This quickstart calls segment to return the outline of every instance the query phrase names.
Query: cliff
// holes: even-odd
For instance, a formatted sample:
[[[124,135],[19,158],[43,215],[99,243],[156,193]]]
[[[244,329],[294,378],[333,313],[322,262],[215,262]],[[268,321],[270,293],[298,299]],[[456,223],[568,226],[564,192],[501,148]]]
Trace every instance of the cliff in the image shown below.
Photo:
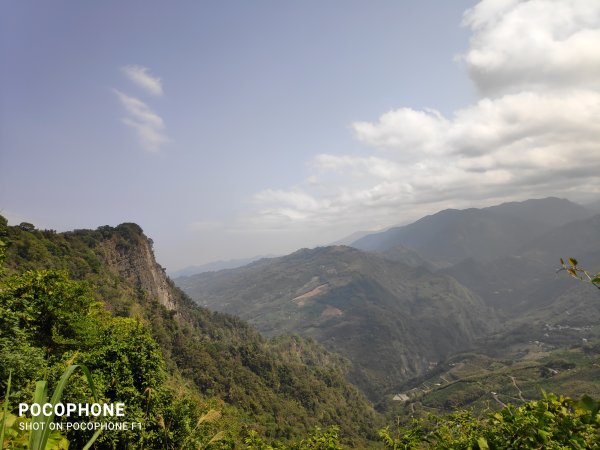
[[[121,224],[115,230],[120,231],[127,230],[124,238],[122,234],[117,234],[105,240],[100,243],[100,253],[103,257],[108,268],[114,273],[136,288],[143,291],[151,299],[155,299],[168,310],[178,310],[178,306],[167,278],[165,269],[156,262],[152,246],[152,240],[146,237],[140,227],[134,224]]]
[[[252,327],[240,319],[226,314],[215,313],[197,305],[171,282],[154,257],[151,241],[137,224],[126,223],[116,227],[102,226],[95,230],[79,230],[63,233],[29,227],[7,226],[0,216],[0,237],[6,244],[6,271],[8,275],[22,273],[27,270],[62,269],[72,278],[87,282],[91,293],[113,317],[134,317],[149,329],[166,363],[173,385],[182,384],[189,386],[207,401],[230,404],[232,417],[228,419],[236,430],[246,429],[250,425],[264,436],[286,438],[305,435],[315,427],[339,426],[344,441],[354,448],[367,448],[380,419],[363,395],[345,380],[347,365],[339,356],[327,352],[316,343],[296,337],[283,336],[275,341],[266,340]]]

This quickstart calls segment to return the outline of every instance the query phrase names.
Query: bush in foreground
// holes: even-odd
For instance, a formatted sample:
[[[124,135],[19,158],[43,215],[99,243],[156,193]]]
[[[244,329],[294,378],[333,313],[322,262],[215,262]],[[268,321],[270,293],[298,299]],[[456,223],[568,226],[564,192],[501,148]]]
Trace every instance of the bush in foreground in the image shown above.
[[[459,411],[446,418],[431,415],[426,419],[413,421],[411,425],[399,429],[395,438],[388,428],[380,430],[379,434],[387,449],[419,449],[423,448],[452,449],[600,449],[600,418],[598,414],[600,402],[584,397],[578,401],[568,398],[544,394],[544,399],[527,402],[517,407],[509,405],[483,419],[473,417],[469,411]]]

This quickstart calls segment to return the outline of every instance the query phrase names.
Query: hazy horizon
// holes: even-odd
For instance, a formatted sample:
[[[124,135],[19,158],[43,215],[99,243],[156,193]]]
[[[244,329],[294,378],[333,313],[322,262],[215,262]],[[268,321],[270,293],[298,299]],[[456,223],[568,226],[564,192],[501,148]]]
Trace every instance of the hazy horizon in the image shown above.
[[[5,2],[0,5],[0,52],[5,63],[0,75],[0,212],[14,224],[23,221],[59,231],[136,221],[154,241],[158,261],[172,271],[213,261],[279,254],[336,241],[356,231],[376,230],[409,222],[446,208],[482,207],[504,202],[555,196],[582,203],[600,199],[600,16],[600,4],[594,0],[468,1],[447,2],[430,0],[422,2],[328,2],[276,3],[267,1],[218,3],[186,2],[175,6],[157,2],[47,3]]]

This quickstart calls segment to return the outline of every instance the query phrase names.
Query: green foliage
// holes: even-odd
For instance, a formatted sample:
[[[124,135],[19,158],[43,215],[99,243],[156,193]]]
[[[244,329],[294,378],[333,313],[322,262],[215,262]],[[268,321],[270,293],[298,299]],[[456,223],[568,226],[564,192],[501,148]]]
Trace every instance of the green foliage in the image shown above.
[[[600,403],[586,396],[578,401],[549,394],[541,400],[527,402],[517,407],[509,405],[485,418],[477,418],[467,411],[459,411],[447,417],[430,415],[425,419],[414,420],[409,426],[399,428],[397,437],[393,437],[389,429],[380,430],[379,434],[386,447],[390,449],[414,449],[425,448],[448,449],[498,449],[517,448],[562,449],[566,448],[583,449],[599,448],[600,436],[600,422],[598,414]]]
[[[583,268],[579,266],[579,262],[574,258],[568,258],[568,264],[562,258],[560,259],[561,265],[561,269],[558,271],[565,271],[571,276],[579,280],[579,281],[586,282],[591,284],[600,290],[600,272],[593,274]]]
[[[30,271],[18,276],[9,277],[5,282],[0,297],[2,304],[0,323],[7,332],[6,337],[16,338],[20,332],[25,333],[26,337],[51,352],[63,351],[73,345],[81,346],[80,339],[95,334],[90,330],[88,318],[100,309],[89,292],[89,288],[83,283],[70,280],[65,271],[42,270],[40,271]]]
[[[38,423],[40,427],[31,431],[28,444],[29,450],[44,450],[50,437],[51,432],[49,424],[54,421],[54,412],[50,415],[46,416],[40,415],[32,421]],[[82,365],[70,365],[64,372],[59,381],[49,402],[53,406],[61,402],[62,396],[70,377],[77,368],[81,369],[85,375],[94,399],[97,403],[98,399],[92,377],[88,368]],[[32,403],[43,404],[48,403],[47,390],[47,381],[43,380],[36,383],[36,389]],[[83,447],[84,450],[90,447],[100,434],[102,430],[99,428]]]
[[[12,371],[9,375],[7,383],[5,398],[3,407],[2,422],[0,425],[0,446],[4,447],[4,439],[6,427],[6,424],[8,416],[8,407],[11,387],[12,375]]]
[[[44,270],[40,271],[29,271],[21,275],[10,276],[4,279],[0,291],[0,359],[4,362],[0,367],[0,379],[6,379],[9,371],[12,371],[15,385],[18,389],[17,395],[21,395],[20,389],[34,380],[41,378],[55,357],[59,357],[69,350],[89,348],[94,342],[97,331],[92,318],[99,313],[98,305],[89,294],[88,287],[84,284],[69,279],[65,272]]]
[[[25,231],[33,231],[35,230],[35,226],[32,224],[28,222],[21,222],[18,227]]]
[[[0,444],[4,448],[27,448],[31,450],[58,449],[68,449],[69,441],[58,431],[52,431],[49,426],[54,418],[54,412],[48,416],[39,416],[34,419],[21,418],[8,413],[11,384],[11,376],[9,375],[6,391],[0,436]],[[73,365],[65,370],[55,390],[49,403],[53,406],[60,402],[63,392],[70,377],[78,367],[84,372],[95,400],[97,401],[96,392],[91,374],[85,366]],[[48,403],[47,392],[47,381],[43,380],[36,383],[36,388],[32,403],[42,404]],[[89,440],[83,448],[88,449],[97,438],[102,430],[98,430]],[[20,425],[35,425],[28,430],[26,426]],[[7,438],[5,441],[5,425],[7,429]]]
[[[305,439],[288,443],[276,442],[268,445],[255,431],[251,430],[248,434],[244,441],[247,450],[342,450],[339,440],[339,430],[335,427],[331,427],[324,431],[317,428]]]
[[[87,402],[89,384],[102,402],[125,402],[127,415],[121,420],[142,422],[144,430],[139,432],[105,434],[98,439],[102,446],[115,447],[123,445],[132,448],[194,447],[208,443],[217,433],[208,429],[203,420],[197,427],[185,426],[185,421],[201,417],[205,408],[201,399],[188,389],[179,387],[177,396],[169,385],[165,362],[159,347],[146,324],[132,318],[112,317],[92,295],[88,283],[70,279],[65,271],[44,269],[8,276],[0,281],[0,380],[9,379],[15,389],[8,385],[4,391],[7,398],[10,392],[14,404],[34,397],[34,403],[45,403],[48,382],[34,380],[48,377],[48,381],[58,383],[50,403],[54,404],[60,401]],[[26,445],[30,448],[65,448],[69,443],[78,448],[84,448],[91,438],[84,433],[69,432],[66,437],[58,433],[51,434],[47,424],[54,417],[37,417],[33,421],[43,420],[46,425],[38,430],[25,432],[19,426],[33,420],[14,416],[5,400],[2,424],[7,424],[7,444],[15,448]],[[95,389],[88,371],[81,366],[89,383],[83,384],[81,378],[71,376],[77,365],[72,365],[65,371],[64,364],[74,360],[84,362],[96,375]],[[218,441],[227,442],[225,432],[213,444]]]
[[[144,432],[102,433],[95,445],[108,448],[234,448],[250,426],[268,441],[296,442],[317,426],[339,425],[341,440],[355,447],[368,447],[367,435],[375,439],[376,415],[364,397],[345,381],[346,364],[316,344],[297,337],[268,341],[242,320],[198,307],[165,277],[169,293],[178,310],[168,310],[152,292],[152,278],[163,276],[159,268],[151,278],[147,272],[158,267],[151,256],[151,244],[137,225],[133,224],[64,233],[4,226],[0,222],[0,235],[6,243],[6,274],[0,281],[0,379],[7,380],[9,370],[13,370],[14,400],[23,402],[34,394],[35,380],[45,379],[55,384],[66,367],[74,362],[84,364],[92,370],[100,402],[126,402],[126,421],[142,422]],[[87,384],[79,377],[73,377],[64,392],[65,401],[82,402],[87,396]],[[82,448],[90,435],[69,432],[67,436],[72,448]],[[211,410],[222,413],[217,418]]]
[[[6,431],[5,438],[2,442],[3,448],[10,449],[25,449],[29,448],[29,443],[32,432],[27,428],[31,426],[32,419],[8,413],[3,417],[6,417]],[[59,431],[53,429],[49,434],[44,447],[45,450],[67,450],[69,447],[69,442],[65,436]]]
[[[259,261],[241,268],[180,278],[176,281],[191,296],[211,308],[240,316],[249,321],[267,336],[296,333],[313,339],[353,364],[345,364],[351,380],[373,401],[380,401],[396,383],[404,381],[423,372],[430,363],[442,360],[458,348],[469,346],[479,335],[494,329],[496,322],[490,310],[483,305],[482,301],[452,279],[423,269],[416,269],[378,256],[342,246],[300,250],[284,257]]]

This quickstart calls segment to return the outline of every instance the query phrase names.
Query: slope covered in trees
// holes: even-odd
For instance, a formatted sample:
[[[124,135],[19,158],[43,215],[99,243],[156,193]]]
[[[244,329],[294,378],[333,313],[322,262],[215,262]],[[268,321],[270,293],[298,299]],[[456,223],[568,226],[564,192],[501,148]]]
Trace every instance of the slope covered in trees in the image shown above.
[[[314,342],[289,335],[271,342],[239,319],[198,307],[169,281],[152,256],[151,243],[136,224],[131,224],[65,233],[37,230],[29,226],[11,227],[1,218],[0,236],[6,245],[6,257],[0,299],[0,352],[3,363],[0,367],[3,396],[8,373],[12,372],[12,393],[10,403],[31,397],[35,380],[47,377],[52,384],[69,363],[87,364],[95,375],[103,401],[125,401],[131,418],[145,423],[144,433],[105,436],[100,442],[133,448],[196,447],[222,430],[218,446],[233,447],[253,430],[266,439],[286,440],[307,434],[315,427],[337,426],[344,441],[354,446],[367,446],[377,427],[377,416],[359,391],[345,381],[346,362],[326,352]],[[74,399],[86,396],[82,381],[72,384],[67,396]],[[210,410],[219,410],[221,418],[210,423],[198,422]]]
[[[333,246],[299,250],[288,256],[262,260],[241,268],[180,278],[175,281],[195,300],[212,309],[238,315],[253,324],[262,332],[270,336],[291,332],[314,338],[328,349],[349,358],[353,362],[352,380],[376,402],[394,385],[427,370],[454,352],[472,346],[476,339],[494,329],[496,322],[494,315],[479,298],[450,277],[433,273],[424,268],[417,268],[345,246]]]
[[[78,362],[92,369],[101,401],[126,401],[127,420],[143,422],[145,431],[119,434],[103,433],[96,443],[97,448],[184,448],[311,449],[370,448],[381,420],[358,390],[344,381],[353,365],[330,353],[314,341],[284,334],[269,341],[240,319],[199,307],[172,284],[154,259],[150,242],[135,223],[64,233],[36,229],[30,223],[12,228],[0,217],[0,237],[6,257],[0,275],[0,396],[4,397],[9,372],[12,380],[9,421],[15,418],[14,405],[32,398],[36,380],[47,379],[53,387],[67,366]],[[590,449],[598,439],[598,403],[588,399],[579,402],[550,396],[538,400],[540,380],[551,390],[576,396],[586,393],[598,397],[598,348],[595,329],[578,329],[592,317],[589,300],[582,284],[565,290],[561,298],[539,309],[535,318],[531,310],[511,327],[474,342],[479,353],[454,355],[418,379],[404,383],[405,392],[424,387],[410,402],[387,401],[388,418],[401,413],[400,427],[379,433],[388,448],[499,448],[517,438],[539,448],[559,445]],[[331,308],[343,309],[342,297],[356,303],[356,320],[360,311],[375,313],[381,304],[398,302],[387,294],[401,291],[418,294],[406,313],[396,304],[394,314],[401,318],[445,301],[436,294],[438,287],[460,289],[451,278],[369,255],[357,259],[355,250],[338,247],[299,252],[287,261],[300,284],[288,286],[295,308],[303,306],[326,325],[341,317]],[[65,392],[64,401],[88,401],[90,392],[84,377],[74,377]],[[408,418],[434,409],[442,413],[454,411],[452,418],[437,417],[410,424]],[[26,442],[15,426],[18,420],[7,426],[4,443]],[[91,433],[68,433],[72,448],[81,448]],[[315,268],[315,260],[326,278],[327,287],[302,266]],[[570,322],[550,321],[569,303]],[[549,335],[544,342],[522,342],[541,332]],[[488,416],[487,411],[510,401],[519,406],[502,408]],[[470,313],[483,306],[474,296]],[[475,418],[460,408],[475,407]],[[264,270],[268,260],[249,267]],[[581,222],[594,228],[596,219]],[[349,289],[362,295],[348,295]]]

